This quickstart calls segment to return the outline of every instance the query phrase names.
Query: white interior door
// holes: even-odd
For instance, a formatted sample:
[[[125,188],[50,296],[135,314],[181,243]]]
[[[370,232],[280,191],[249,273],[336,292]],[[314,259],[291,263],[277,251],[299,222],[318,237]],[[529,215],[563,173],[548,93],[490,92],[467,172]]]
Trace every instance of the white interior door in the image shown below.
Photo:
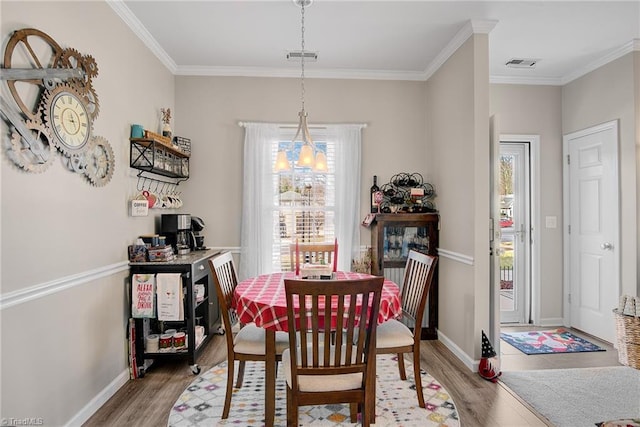
[[[612,309],[616,307],[620,292],[619,219],[618,132],[617,121],[607,123],[564,136],[565,166],[565,199],[569,202],[565,206],[565,216],[568,220],[565,235],[568,246],[565,256],[568,260],[568,294],[565,290],[570,326],[610,342],[614,342],[615,330]]]

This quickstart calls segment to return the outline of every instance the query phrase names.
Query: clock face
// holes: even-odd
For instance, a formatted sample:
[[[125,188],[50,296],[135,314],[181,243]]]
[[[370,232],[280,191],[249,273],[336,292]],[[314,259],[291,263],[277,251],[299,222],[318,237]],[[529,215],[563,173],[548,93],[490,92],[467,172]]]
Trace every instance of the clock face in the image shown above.
[[[90,121],[87,108],[79,96],[71,91],[61,91],[52,98],[50,109],[51,126],[54,134],[62,144],[71,149],[81,149],[87,142],[90,135]]]

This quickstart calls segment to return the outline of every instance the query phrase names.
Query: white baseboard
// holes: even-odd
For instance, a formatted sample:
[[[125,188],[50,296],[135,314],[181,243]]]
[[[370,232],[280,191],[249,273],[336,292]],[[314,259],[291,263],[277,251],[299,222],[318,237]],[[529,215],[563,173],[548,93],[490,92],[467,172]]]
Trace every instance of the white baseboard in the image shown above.
[[[106,387],[76,414],[66,425],[69,427],[80,427],[108,401],[130,378],[129,370],[127,369],[120,374]]]
[[[439,330],[437,332],[438,338],[456,357],[462,361],[464,365],[468,367],[470,371],[474,372],[478,372],[479,361],[475,360],[467,354],[458,346],[444,334]]]

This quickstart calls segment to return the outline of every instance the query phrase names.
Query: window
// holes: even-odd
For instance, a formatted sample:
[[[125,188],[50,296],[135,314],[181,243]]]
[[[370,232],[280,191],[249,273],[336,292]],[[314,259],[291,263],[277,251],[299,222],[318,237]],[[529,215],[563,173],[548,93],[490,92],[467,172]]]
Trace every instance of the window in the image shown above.
[[[314,172],[308,168],[294,166],[291,171],[273,173],[274,202],[273,209],[273,271],[293,269],[289,251],[290,244],[297,241],[301,243],[307,242],[312,243],[333,242],[336,236],[335,220],[336,222],[335,163],[335,141],[327,140],[326,135],[317,130],[311,130],[312,136],[318,151],[323,151],[327,157],[328,172]],[[298,155],[302,142],[297,142],[292,151],[290,139],[294,136],[288,131],[281,130],[280,141],[272,142],[272,156],[274,160],[279,149],[289,150],[288,155],[290,161]]]
[[[360,256],[360,246],[361,198],[360,194],[361,156],[361,124],[324,125],[322,129],[312,129],[312,136],[317,145],[327,150],[328,174],[295,169],[290,174],[277,174],[272,171],[280,142],[289,144],[294,130],[271,123],[241,123],[245,130],[243,168],[243,184],[240,258],[238,275],[241,280],[263,274],[290,268],[288,244],[298,238],[300,242],[313,239],[331,242],[337,237],[340,249],[338,257],[338,269],[349,270],[353,259]]]

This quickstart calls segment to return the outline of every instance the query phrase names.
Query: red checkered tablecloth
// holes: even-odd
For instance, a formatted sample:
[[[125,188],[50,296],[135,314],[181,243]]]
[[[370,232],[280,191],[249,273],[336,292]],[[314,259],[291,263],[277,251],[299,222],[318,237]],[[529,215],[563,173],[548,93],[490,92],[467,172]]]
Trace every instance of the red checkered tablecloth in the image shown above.
[[[234,293],[233,305],[242,323],[253,323],[262,328],[283,331],[288,331],[286,298],[284,286],[284,278],[294,278],[294,272],[280,272],[260,276],[245,280],[238,284]],[[380,307],[377,320],[379,324],[389,319],[399,317],[402,311],[398,286],[392,281],[385,278],[382,291]],[[351,272],[338,272],[336,279],[341,280],[371,277],[370,275]]]

